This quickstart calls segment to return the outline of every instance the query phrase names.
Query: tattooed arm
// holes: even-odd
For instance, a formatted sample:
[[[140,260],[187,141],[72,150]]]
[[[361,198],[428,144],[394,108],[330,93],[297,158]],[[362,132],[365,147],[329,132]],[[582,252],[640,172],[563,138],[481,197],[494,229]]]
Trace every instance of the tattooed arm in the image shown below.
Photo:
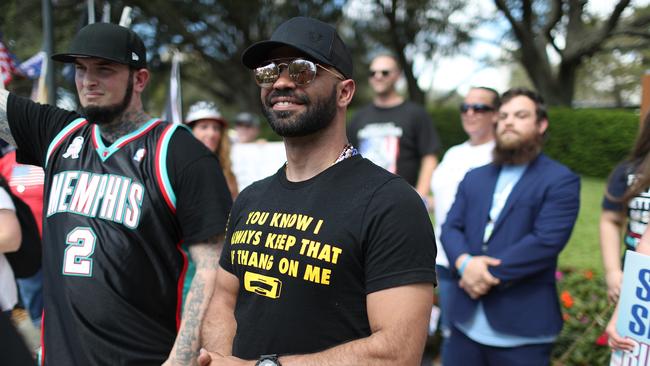
[[[200,344],[199,339],[199,332],[201,323],[213,293],[218,263],[223,244],[223,235],[211,238],[204,243],[190,245],[189,250],[190,254],[196,265],[196,273],[193,279],[184,307],[181,325],[173,348],[165,365],[196,365],[196,361]]]
[[[237,277],[221,267],[218,269],[214,295],[210,302],[201,327],[201,343],[203,348],[212,352],[217,352],[222,355],[232,355],[233,340],[235,335],[237,326],[234,314],[237,298],[239,291],[239,281]],[[209,358],[203,357],[203,364],[209,364]]]
[[[12,137],[8,122],[7,111],[7,103],[9,92],[5,90],[0,90],[0,137],[7,142],[14,146],[16,145],[14,138]]]

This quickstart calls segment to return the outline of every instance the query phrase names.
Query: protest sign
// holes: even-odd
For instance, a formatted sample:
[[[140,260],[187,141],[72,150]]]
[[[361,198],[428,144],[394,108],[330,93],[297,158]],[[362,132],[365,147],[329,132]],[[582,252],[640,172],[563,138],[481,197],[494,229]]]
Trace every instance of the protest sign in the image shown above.
[[[650,366],[650,256],[627,250],[624,267],[624,275],[618,310],[617,332],[622,336],[633,340],[636,344],[633,352],[614,351],[609,366]]]

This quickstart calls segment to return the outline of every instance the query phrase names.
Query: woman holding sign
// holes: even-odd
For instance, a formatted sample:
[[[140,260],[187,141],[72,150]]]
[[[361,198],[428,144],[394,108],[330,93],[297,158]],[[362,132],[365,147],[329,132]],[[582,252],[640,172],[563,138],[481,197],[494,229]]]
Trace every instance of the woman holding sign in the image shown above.
[[[631,351],[635,348],[635,343],[627,338],[621,337],[616,329],[616,325],[618,318],[618,304],[607,326],[606,331],[609,339],[608,342],[611,348],[620,350]],[[636,249],[637,252],[643,254],[650,256],[650,226],[645,228],[646,229]]]
[[[618,303],[623,275],[621,260],[620,240],[624,224],[627,223],[624,239],[626,249],[636,251],[643,254],[650,255],[650,231],[647,226],[650,213],[650,207],[648,203],[650,196],[650,114],[647,114],[643,122],[630,157],[618,165],[611,173],[602,206],[603,208],[600,221],[600,241],[608,290],[608,297],[610,301]],[[611,348],[630,351],[634,349],[634,342],[620,336],[615,328],[618,316],[618,305],[606,329]]]
[[[627,250],[636,250],[639,241],[646,228],[650,214],[650,207],[648,203],[650,198],[650,113],[644,120],[632,151],[629,157],[615,168],[610,175],[602,206],[602,211],[600,221],[600,242],[604,265],[608,292],[608,297],[611,302],[616,302],[619,296],[622,278],[621,253],[620,239],[625,227],[624,243]]]

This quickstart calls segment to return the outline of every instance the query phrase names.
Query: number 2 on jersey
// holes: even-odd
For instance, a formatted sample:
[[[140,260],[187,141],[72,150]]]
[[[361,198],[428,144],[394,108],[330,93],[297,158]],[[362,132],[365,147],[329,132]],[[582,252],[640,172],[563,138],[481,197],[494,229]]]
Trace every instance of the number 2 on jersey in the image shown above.
[[[94,252],[96,241],[96,236],[90,227],[77,227],[68,233],[66,240],[67,247],[64,252],[63,269],[63,274],[71,276],[81,276],[88,277],[92,276],[93,259],[90,258]]]

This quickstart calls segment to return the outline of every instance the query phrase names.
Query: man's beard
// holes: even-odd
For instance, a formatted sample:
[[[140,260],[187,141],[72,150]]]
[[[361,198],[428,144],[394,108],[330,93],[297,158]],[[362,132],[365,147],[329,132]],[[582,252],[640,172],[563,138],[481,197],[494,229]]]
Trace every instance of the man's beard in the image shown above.
[[[332,92],[328,98],[324,98],[313,104],[307,95],[299,95],[289,90],[274,90],[267,95],[266,101],[262,103],[262,109],[272,129],[279,135],[283,137],[298,137],[307,136],[317,132],[329,126],[335,118],[337,109],[336,101],[337,93],[336,86],[334,86]],[[271,105],[271,99],[280,96],[291,97],[297,99],[306,107],[306,111],[293,117],[296,112],[292,111],[273,111]]]
[[[493,162],[498,165],[519,165],[527,163],[536,158],[542,150],[545,135],[536,133],[533,135],[524,137],[520,135],[521,139],[516,142],[507,144],[503,141],[501,136],[497,134],[496,141],[496,145],[493,151]]]
[[[82,106],[79,113],[84,116],[90,122],[99,125],[104,125],[112,123],[117,118],[122,115],[129,105],[133,92],[133,80],[129,72],[129,79],[125,95],[122,101],[116,104],[105,106],[94,106],[92,105],[84,107]]]

